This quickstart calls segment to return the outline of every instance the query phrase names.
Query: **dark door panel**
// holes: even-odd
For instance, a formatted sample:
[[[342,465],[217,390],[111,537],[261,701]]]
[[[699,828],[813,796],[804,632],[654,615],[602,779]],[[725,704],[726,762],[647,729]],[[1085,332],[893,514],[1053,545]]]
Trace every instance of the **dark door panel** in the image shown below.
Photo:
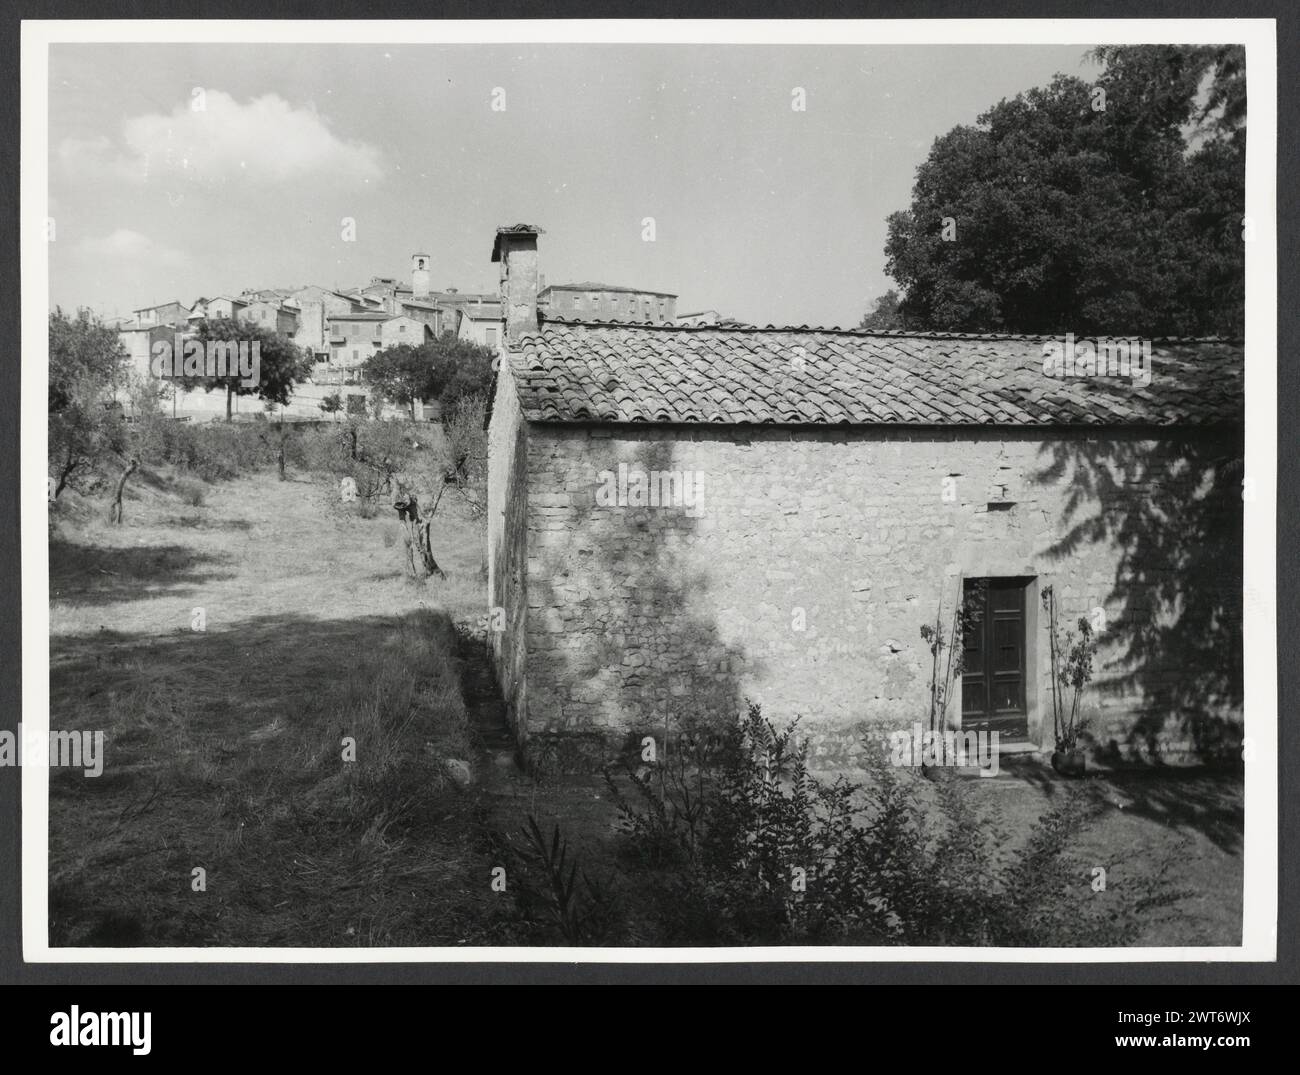
[[[966,607],[974,613],[974,621],[963,641],[962,726],[964,730],[994,731],[1011,738],[1028,737],[1025,689],[1026,663],[1027,580],[1022,578],[967,579],[963,590]]]

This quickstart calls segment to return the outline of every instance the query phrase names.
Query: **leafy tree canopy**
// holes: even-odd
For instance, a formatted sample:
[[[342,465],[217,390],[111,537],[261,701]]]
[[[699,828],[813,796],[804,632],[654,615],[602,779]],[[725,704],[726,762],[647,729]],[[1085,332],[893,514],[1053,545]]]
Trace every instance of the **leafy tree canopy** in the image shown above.
[[[897,290],[889,289],[886,293],[876,299],[871,309],[862,319],[858,327],[862,329],[885,331],[898,330],[906,327],[899,309],[899,296]]]
[[[206,319],[199,323],[195,336],[206,347],[208,341],[225,341],[255,343],[259,345],[259,364],[256,384],[245,385],[240,375],[187,378],[178,378],[186,389],[201,387],[208,391],[225,390],[227,397],[227,419],[231,413],[231,402],[234,395],[248,396],[255,395],[266,403],[285,405],[288,401],[294,385],[306,379],[311,369],[311,353],[269,329],[246,320],[222,317]]]
[[[381,350],[366,360],[362,372],[363,379],[391,402],[413,408],[415,400],[438,400],[445,415],[453,413],[459,399],[476,394],[486,395],[491,379],[495,351],[480,345],[459,339],[452,333],[446,333],[415,347],[403,344]]]
[[[933,330],[1156,335],[1240,335],[1244,327],[1244,52],[1238,47],[1125,46],[1101,48],[1092,54],[1106,66],[1094,86],[1067,75],[994,106],[972,126],[959,126],[937,140],[918,172],[910,208],[888,217],[887,270],[905,292],[897,311],[903,327]]]
[[[126,381],[128,355],[119,342],[117,333],[83,310],[73,319],[57,308],[49,317],[48,462],[56,498],[75,476],[87,473],[126,450],[127,433],[120,406],[114,405],[113,390]]]
[[[100,395],[125,377],[128,355],[119,340],[117,332],[106,326],[88,311],[80,310],[74,318],[66,315],[60,307],[49,316],[49,351],[48,408],[51,413],[59,412],[71,404],[75,398]]]

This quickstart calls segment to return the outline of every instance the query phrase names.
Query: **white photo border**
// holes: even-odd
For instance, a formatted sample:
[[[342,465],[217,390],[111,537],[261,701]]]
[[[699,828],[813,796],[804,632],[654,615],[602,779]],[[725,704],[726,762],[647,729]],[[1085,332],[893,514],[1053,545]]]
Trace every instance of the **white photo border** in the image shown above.
[[[499,44],[929,45],[1242,43],[1247,48],[1248,116],[1245,213],[1255,224],[1255,238],[1246,247],[1246,381],[1245,470],[1257,493],[1244,503],[1244,611],[1243,630],[1245,734],[1254,749],[1246,757],[1242,944],[1223,947],[1044,948],[843,947],[613,948],[534,947],[300,948],[51,948],[48,936],[49,769],[30,767],[21,776],[22,945],[28,963],[100,964],[233,963],[282,964],[470,963],[824,963],[828,962],[1095,963],[1272,962],[1277,956],[1279,843],[1276,612],[1277,375],[1277,25],[1274,19],[921,19],[915,20],[484,20],[478,21],[26,20],[21,29],[21,281],[22,371],[21,386],[22,720],[25,731],[45,735],[49,727],[49,593],[45,450],[48,292],[48,56],[50,45],[110,43],[293,44]]]

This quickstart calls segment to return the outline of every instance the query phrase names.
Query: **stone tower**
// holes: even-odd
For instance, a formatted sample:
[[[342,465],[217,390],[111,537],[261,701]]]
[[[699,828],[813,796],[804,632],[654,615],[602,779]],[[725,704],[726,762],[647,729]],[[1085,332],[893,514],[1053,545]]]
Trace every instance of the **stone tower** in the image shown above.
[[[411,263],[412,267],[411,273],[412,291],[414,297],[428,295],[431,291],[431,257],[423,253],[417,253],[412,255]]]

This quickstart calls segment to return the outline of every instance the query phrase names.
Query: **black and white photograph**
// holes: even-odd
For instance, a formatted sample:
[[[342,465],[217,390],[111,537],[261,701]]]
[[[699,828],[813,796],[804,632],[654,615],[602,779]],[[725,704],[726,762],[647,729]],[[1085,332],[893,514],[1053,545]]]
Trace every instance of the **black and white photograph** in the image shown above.
[[[26,24],[24,42],[23,725],[0,733],[4,767],[23,766],[24,958],[84,962],[585,959],[1273,960],[1277,942],[1275,59],[1271,23],[1186,20],[1129,31],[1125,23],[752,25],[729,33],[682,25],[283,23]]]

